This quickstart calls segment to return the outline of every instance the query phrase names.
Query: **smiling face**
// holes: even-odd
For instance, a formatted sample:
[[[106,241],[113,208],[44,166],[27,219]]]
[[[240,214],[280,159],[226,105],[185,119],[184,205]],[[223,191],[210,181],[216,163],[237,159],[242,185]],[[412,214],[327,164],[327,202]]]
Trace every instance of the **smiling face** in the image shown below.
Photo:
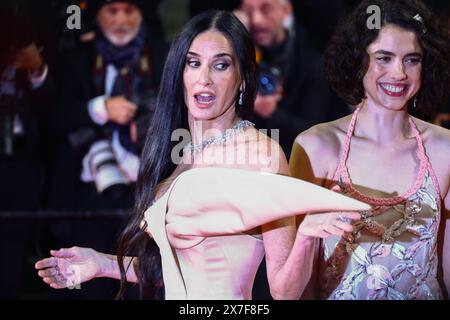
[[[110,42],[116,46],[125,46],[136,37],[143,19],[141,12],[136,6],[126,2],[116,2],[102,6],[97,16],[97,21],[104,35]]]
[[[229,40],[221,33],[217,31],[207,31],[198,35],[193,41],[188,51],[185,67],[183,74],[184,90],[185,103],[191,116],[197,120],[211,120],[219,117],[232,108],[234,113],[236,99],[241,81],[240,76],[237,58],[231,45]]]
[[[367,102],[393,110],[400,110],[406,107],[408,101],[415,96],[419,89],[421,84],[422,56],[423,52],[414,32],[406,30],[391,24],[383,27],[380,31],[377,39],[367,47],[367,52],[370,58],[368,70],[363,79],[363,84],[366,92]]]

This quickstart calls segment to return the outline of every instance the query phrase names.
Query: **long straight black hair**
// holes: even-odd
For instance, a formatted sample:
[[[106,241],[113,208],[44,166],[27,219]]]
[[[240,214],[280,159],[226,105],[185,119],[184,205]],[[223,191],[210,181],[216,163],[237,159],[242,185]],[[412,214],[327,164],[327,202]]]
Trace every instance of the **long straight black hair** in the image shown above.
[[[141,161],[136,188],[134,212],[119,239],[119,244],[117,254],[121,277],[121,286],[116,298],[123,297],[126,284],[126,272],[124,264],[124,257],[128,255],[138,256],[138,266],[137,275],[139,280],[140,298],[163,298],[161,293],[156,289],[162,287],[162,274],[159,250],[155,242],[140,228],[140,224],[144,217],[144,212],[153,202],[157,185],[172,174],[177,166],[171,160],[171,151],[177,142],[171,141],[171,135],[174,130],[180,128],[189,129],[188,124],[187,109],[184,98],[183,72],[185,67],[187,53],[194,38],[201,33],[210,30],[221,32],[230,42],[239,63],[240,74],[244,89],[242,103],[236,106],[236,114],[243,118],[247,118],[253,110],[258,84],[254,45],[248,32],[242,23],[232,14],[228,12],[211,10],[200,14],[192,18],[184,27],[181,32],[174,40],[168,54],[163,72],[155,110],[152,121],[147,134],[141,157]]]

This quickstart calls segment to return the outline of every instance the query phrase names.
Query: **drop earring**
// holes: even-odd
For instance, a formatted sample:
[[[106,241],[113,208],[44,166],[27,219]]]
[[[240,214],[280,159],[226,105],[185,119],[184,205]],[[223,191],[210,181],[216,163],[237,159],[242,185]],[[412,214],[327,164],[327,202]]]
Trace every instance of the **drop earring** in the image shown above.
[[[240,106],[242,106],[243,102],[243,91],[240,91],[239,95],[238,104]]]

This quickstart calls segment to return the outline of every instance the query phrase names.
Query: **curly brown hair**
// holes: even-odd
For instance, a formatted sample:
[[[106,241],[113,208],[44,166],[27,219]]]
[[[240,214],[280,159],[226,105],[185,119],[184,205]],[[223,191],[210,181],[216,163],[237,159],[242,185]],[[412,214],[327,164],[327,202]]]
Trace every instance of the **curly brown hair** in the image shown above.
[[[378,36],[380,30],[368,28],[366,23],[369,16],[366,9],[372,5],[377,5],[381,10],[381,27],[387,24],[393,24],[415,33],[424,53],[422,64],[422,84],[417,96],[417,108],[412,108],[413,98],[409,103],[409,111],[415,115],[428,120],[432,117],[436,109],[444,100],[446,95],[450,90],[450,39],[447,32],[442,24],[422,2],[417,0],[363,0],[348,17],[343,20],[337,28],[325,52],[325,69],[326,77],[331,86],[341,98],[351,105],[358,105],[365,97],[365,90],[363,84],[363,79],[368,69],[369,63],[369,56],[366,49]],[[422,22],[412,18],[418,14],[422,17]]]

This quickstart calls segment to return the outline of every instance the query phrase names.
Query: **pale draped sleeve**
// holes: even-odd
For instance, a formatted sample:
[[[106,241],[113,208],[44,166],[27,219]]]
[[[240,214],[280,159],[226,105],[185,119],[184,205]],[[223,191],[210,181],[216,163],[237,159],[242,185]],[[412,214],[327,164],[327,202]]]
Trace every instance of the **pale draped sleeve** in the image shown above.
[[[167,236],[172,246],[179,249],[191,247],[199,243],[206,237],[241,233],[275,220],[306,213],[336,211],[354,211],[367,210],[371,207],[364,203],[305,181],[281,175],[236,169],[218,168],[199,168],[186,171],[178,176],[165,196],[159,200],[166,201],[166,226]],[[147,220],[151,219],[151,210],[147,210],[145,216]]]

